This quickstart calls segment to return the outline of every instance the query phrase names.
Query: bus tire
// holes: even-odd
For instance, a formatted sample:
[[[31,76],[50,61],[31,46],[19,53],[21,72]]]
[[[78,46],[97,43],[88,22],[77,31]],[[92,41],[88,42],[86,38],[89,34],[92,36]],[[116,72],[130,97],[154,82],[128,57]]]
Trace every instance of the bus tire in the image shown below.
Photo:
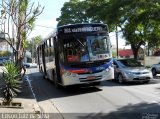
[[[47,77],[44,73],[43,75],[43,79],[45,79],[46,81]]]
[[[40,71],[42,74],[43,71],[41,66],[39,69],[39,73]]]
[[[55,88],[60,89],[62,89],[62,86],[58,83],[57,78],[57,76],[54,80],[54,84]]]
[[[94,81],[93,86],[98,86],[102,83],[100,82],[95,82]]]
[[[54,82],[54,86],[58,89],[61,89],[62,87],[58,82],[57,77],[58,77],[54,70],[53,71]]]

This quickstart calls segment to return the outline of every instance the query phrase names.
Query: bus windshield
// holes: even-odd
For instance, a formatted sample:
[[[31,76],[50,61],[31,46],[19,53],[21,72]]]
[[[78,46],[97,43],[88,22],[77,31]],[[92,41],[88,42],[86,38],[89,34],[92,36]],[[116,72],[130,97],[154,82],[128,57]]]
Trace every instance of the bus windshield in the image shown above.
[[[110,50],[110,46],[111,48],[109,37],[105,35],[90,35],[88,36],[76,36],[70,37],[63,39],[63,43],[64,60],[66,62],[81,62],[96,61],[103,60],[107,59],[111,57]]]

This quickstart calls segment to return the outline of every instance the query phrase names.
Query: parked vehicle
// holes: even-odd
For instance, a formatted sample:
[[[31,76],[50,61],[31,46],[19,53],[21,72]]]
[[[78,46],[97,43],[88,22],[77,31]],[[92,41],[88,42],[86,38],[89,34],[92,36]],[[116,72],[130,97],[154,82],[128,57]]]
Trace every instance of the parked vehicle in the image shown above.
[[[155,76],[158,74],[160,74],[160,62],[157,64],[153,64],[151,67],[152,75]]]
[[[37,64],[35,63],[23,63],[23,65],[27,68],[37,68]]]
[[[1,66],[5,65],[3,64],[9,61],[9,58],[7,57],[0,57],[0,66]]]
[[[152,73],[151,70],[150,70],[145,67],[138,61],[134,59],[114,59],[113,61],[114,67],[114,71],[115,79],[119,81],[119,83],[128,82],[146,82],[146,83],[150,81],[152,79],[153,79]]]
[[[25,68],[29,68],[30,66],[30,64],[28,63],[23,63],[23,64]]]

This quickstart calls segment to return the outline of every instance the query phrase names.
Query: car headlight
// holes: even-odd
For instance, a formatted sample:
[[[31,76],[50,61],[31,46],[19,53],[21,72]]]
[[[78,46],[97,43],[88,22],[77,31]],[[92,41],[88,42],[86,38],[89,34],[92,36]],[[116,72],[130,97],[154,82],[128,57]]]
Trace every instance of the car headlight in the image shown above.
[[[133,73],[129,71],[125,71],[125,74],[129,75],[133,74]]]

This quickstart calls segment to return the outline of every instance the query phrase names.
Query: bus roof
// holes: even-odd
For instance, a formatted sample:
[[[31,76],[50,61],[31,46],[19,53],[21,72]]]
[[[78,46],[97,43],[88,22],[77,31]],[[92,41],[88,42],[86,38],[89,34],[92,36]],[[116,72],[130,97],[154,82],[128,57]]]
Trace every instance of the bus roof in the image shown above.
[[[106,24],[98,23],[83,23],[79,24],[72,24],[61,26],[57,28],[58,32],[58,34],[63,34],[78,33],[87,33],[92,32],[103,31],[107,31],[108,33],[108,26]]]
[[[43,43],[43,42],[52,37],[56,36],[58,34],[73,33],[74,32],[75,33],[76,32],[77,34],[78,31],[79,30],[79,32],[83,32],[82,29],[80,29],[77,28],[82,28],[86,27],[86,32],[87,30],[87,29],[91,31],[89,32],[93,32],[90,30],[97,31],[101,29],[97,27],[99,27],[99,26],[103,27],[103,31],[105,29],[107,31],[108,31],[108,27],[107,24],[99,23],[79,23],[75,24],[69,24],[61,26],[60,26],[56,28],[45,38],[43,38],[45,39],[41,41],[38,45],[44,44]],[[90,27],[94,27],[94,29],[90,29]],[[75,28],[79,29],[77,30]],[[70,31],[69,32],[70,29],[72,30]],[[67,31],[68,28],[69,30]]]
[[[106,24],[100,23],[79,23],[75,24],[69,24],[61,26],[58,27],[58,29],[66,27],[72,27],[77,26],[78,27],[90,25],[105,25],[106,27]]]

